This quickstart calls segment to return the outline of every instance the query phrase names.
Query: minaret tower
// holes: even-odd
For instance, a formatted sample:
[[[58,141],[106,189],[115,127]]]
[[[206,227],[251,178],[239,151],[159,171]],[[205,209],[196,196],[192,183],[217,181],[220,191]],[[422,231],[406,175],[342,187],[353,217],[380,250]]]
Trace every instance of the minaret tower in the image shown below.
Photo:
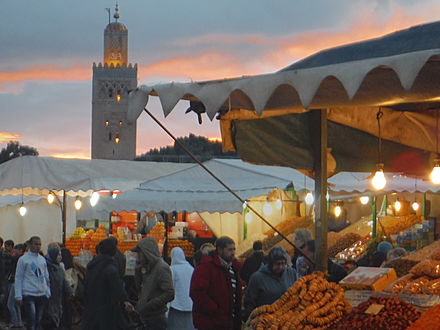
[[[115,159],[134,160],[136,151],[136,123],[128,124],[127,120],[128,102],[128,92],[137,87],[137,64],[128,64],[128,31],[125,25],[118,22],[120,16],[117,3],[113,17],[115,21],[110,23],[110,8],[109,10],[109,22],[104,32],[104,58],[103,63],[93,63],[92,119],[92,159]]]

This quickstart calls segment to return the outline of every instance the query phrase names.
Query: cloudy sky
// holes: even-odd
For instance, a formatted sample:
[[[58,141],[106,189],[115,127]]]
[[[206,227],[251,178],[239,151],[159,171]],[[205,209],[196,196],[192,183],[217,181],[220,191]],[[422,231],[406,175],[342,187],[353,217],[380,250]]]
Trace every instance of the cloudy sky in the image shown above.
[[[121,21],[129,28],[129,61],[139,65],[139,84],[148,84],[173,81],[203,80],[273,72],[321,49],[380,36],[405,27],[436,20],[440,11],[440,2],[436,0],[312,0],[169,0],[163,1],[119,0]],[[1,0],[0,35],[0,148],[12,139],[37,148],[42,156],[67,155],[81,157],[90,157],[92,62],[102,62],[103,50],[103,31],[108,21],[106,7],[114,8],[115,0]],[[194,114],[184,115],[186,104],[181,104],[166,118],[162,116],[158,100],[152,97],[148,106],[176,136],[192,133],[213,137],[220,136],[217,122],[205,119],[203,125],[199,125]],[[138,124],[137,155],[151,148],[169,144],[171,140],[145,115],[141,115]]]

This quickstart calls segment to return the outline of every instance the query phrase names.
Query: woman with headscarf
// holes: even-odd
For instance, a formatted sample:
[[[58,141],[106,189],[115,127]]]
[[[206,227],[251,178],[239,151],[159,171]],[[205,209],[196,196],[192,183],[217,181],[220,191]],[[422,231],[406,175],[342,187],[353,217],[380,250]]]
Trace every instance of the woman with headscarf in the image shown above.
[[[287,262],[289,257],[285,250],[281,247],[277,246],[271,249],[266,259],[267,263],[262,265],[258,271],[252,274],[245,294],[244,305],[243,319],[246,320],[254,309],[262,305],[271,304],[281,297],[294,283],[297,278],[296,271],[291,267],[287,266]]]
[[[61,259],[61,252],[58,245],[50,244],[47,252],[46,259],[50,282],[50,291],[51,293],[45,313],[44,321],[46,329],[59,329],[63,313],[63,299],[67,296],[73,295],[73,291],[66,279],[64,268],[60,265]]]
[[[179,247],[174,247],[171,252],[171,269],[174,289],[175,291],[175,299],[170,303],[170,307],[168,317],[168,329],[173,330],[173,329],[192,330],[194,329],[192,318],[192,301],[189,295],[190,289],[190,284],[194,268],[186,261],[183,250]]]

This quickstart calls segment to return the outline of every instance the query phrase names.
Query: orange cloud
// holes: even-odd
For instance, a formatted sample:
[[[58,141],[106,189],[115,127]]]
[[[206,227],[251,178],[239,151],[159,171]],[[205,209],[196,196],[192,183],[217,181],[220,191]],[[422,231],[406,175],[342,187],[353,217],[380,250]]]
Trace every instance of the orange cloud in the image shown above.
[[[21,135],[19,133],[3,132],[0,131],[0,143],[5,143],[12,140],[17,140],[19,139]]]

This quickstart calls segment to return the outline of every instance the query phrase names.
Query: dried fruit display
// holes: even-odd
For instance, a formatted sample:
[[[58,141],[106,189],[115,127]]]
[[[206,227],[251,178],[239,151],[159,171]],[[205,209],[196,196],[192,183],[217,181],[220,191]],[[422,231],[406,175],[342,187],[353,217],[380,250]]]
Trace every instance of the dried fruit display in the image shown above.
[[[420,276],[425,275],[429,277],[436,278],[440,278],[440,261],[434,260],[424,260],[414,266],[410,271],[412,274]]]
[[[430,259],[433,260],[440,260],[440,249],[436,249],[430,256]]]
[[[340,232],[336,232],[330,231],[332,232],[328,232],[327,237],[327,245],[331,247],[332,246],[343,236]]]
[[[415,276],[411,274],[408,274],[398,279],[392,283],[386,288],[383,290],[386,292],[392,293],[396,294],[402,292],[406,285],[415,279]]]
[[[276,229],[284,235],[288,235],[294,232],[296,229],[305,228],[312,224],[313,222],[311,217],[293,217],[279,223],[279,224],[275,226]],[[272,229],[270,229],[264,233],[267,236],[273,236],[276,232]]]
[[[417,223],[421,222],[422,218],[414,214],[403,216],[385,216],[378,219],[378,225],[377,227],[379,232],[386,231],[382,234],[389,235],[397,234],[400,232],[415,225]]]
[[[338,322],[329,329],[342,330],[386,329],[405,330],[409,325],[417,320],[420,316],[420,312],[415,309],[415,307],[410,304],[403,301],[396,297],[379,297],[373,296],[353,309],[349,314],[345,316]]]
[[[389,262],[384,265],[383,267],[388,268],[394,268],[396,272],[398,277],[401,277],[407,274],[408,274],[412,267],[416,265],[419,262],[417,261],[410,260],[406,259],[400,258]]]
[[[424,294],[435,295],[440,295],[440,279],[436,279],[430,281],[423,286],[422,291]]]
[[[432,307],[423,313],[419,319],[408,327],[407,330],[421,330],[419,329],[428,330],[437,330],[439,329],[440,321],[440,305],[435,305],[437,306]]]
[[[417,251],[403,258],[404,259],[419,261],[425,260],[430,258],[432,253],[437,250],[440,249],[440,240],[438,240],[429,245],[428,245]]]
[[[355,260],[359,258],[367,249],[367,243],[371,240],[371,236],[369,235],[357,241],[349,247],[340,252],[336,255],[336,259],[345,260]]]
[[[425,276],[421,276],[411,281],[403,288],[402,293],[415,294],[421,294],[423,289],[424,285],[430,282],[430,278]]]
[[[338,239],[334,244],[330,245],[329,244],[330,248],[328,249],[328,253],[329,257],[334,258],[337,254],[345,249],[350,247],[355,243],[360,240],[361,240],[361,236],[357,234],[353,233],[347,233]]]
[[[323,273],[318,272],[301,278],[279,299],[270,305],[266,305],[256,308],[251,314],[244,328],[251,329],[326,329],[332,324],[338,321],[343,315],[349,311],[349,306],[344,297],[343,289],[337,284],[328,282],[325,278]]]

